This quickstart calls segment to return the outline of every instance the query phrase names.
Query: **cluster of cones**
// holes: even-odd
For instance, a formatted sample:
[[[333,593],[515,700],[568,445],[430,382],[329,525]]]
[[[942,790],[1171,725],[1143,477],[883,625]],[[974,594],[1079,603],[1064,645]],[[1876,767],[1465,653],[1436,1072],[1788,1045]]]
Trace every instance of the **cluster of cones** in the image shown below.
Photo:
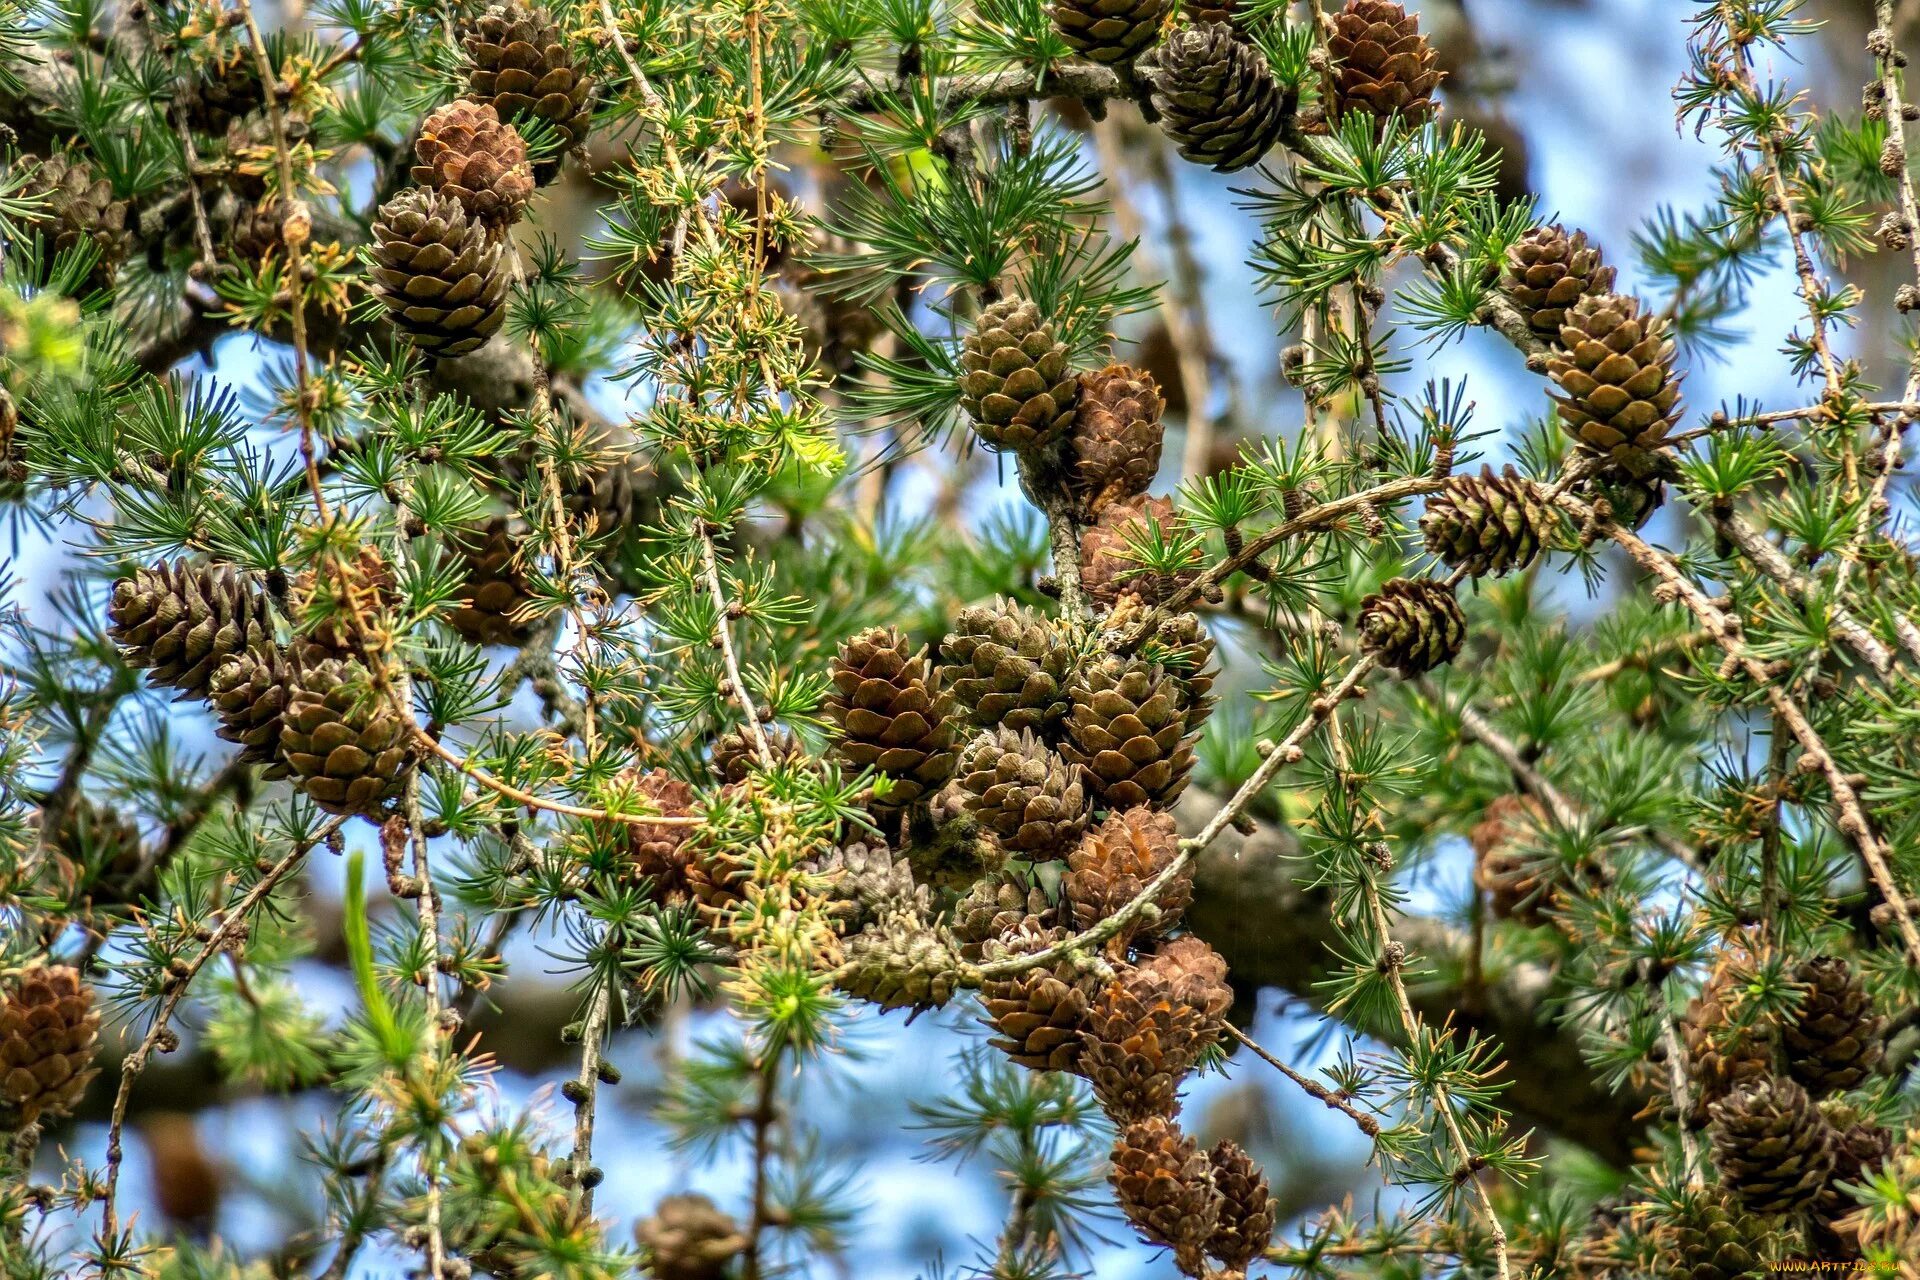
[[[1667,460],[1662,449],[1679,413],[1681,374],[1674,369],[1675,345],[1667,318],[1648,310],[1638,298],[1613,292],[1616,270],[1604,264],[1601,251],[1582,233],[1551,224],[1530,229],[1509,251],[1501,283],[1532,331],[1547,345],[1546,370],[1561,392],[1555,396],[1559,420],[1584,450],[1604,461],[1592,491],[1606,498],[1617,520],[1637,527],[1661,503]]]
[[[337,604],[342,615],[296,637],[260,578],[229,566],[180,560],[138,570],[115,583],[109,605],[109,634],[130,664],[146,669],[149,682],[207,701],[219,722],[219,736],[240,746],[240,759],[264,766],[268,777],[291,778],[314,802],[329,812],[380,817],[397,796],[415,759],[409,724],[384,693],[375,690],[354,638],[359,618],[377,610],[385,569],[371,556],[348,570],[355,599]],[[294,595],[333,587],[309,576]]]
[[[1188,22],[1167,32],[1174,6],[1167,0],[1053,0],[1053,25],[1070,48],[1089,60],[1139,75],[1151,91],[1150,103],[1164,130],[1185,158],[1226,173],[1255,164],[1278,141],[1295,116],[1293,93],[1276,83],[1264,54],[1241,29],[1247,8],[1236,0],[1184,7]],[[1328,20],[1327,48],[1332,64],[1324,109],[1338,120],[1355,114],[1373,121],[1377,132],[1392,118],[1417,126],[1438,112],[1434,93],[1443,77],[1436,52],[1418,29],[1418,19],[1393,0],[1350,0]]]
[[[1672,1208],[1667,1226],[1681,1261],[1698,1275],[1741,1275],[1757,1269],[1764,1240],[1784,1221],[1803,1224],[1819,1257],[1859,1258],[1863,1249],[1893,1243],[1920,1244],[1920,1236],[1895,1238],[1901,1225],[1863,1212],[1842,1184],[1859,1184],[1892,1160],[1914,1160],[1911,1146],[1902,1148],[1859,1102],[1857,1091],[1872,1085],[1885,1069],[1884,1022],[1848,960],[1818,955],[1787,968],[1784,975],[1800,992],[1790,1011],[1766,1013],[1756,1009],[1757,959],[1741,951],[1724,960],[1692,1003],[1682,1024],[1693,1110],[1681,1123],[1706,1130],[1722,1196],[1684,1198]]]
[[[429,113],[419,124],[411,186],[381,206],[373,223],[369,255],[374,289],[396,327],[426,354],[444,359],[467,354],[484,345],[502,326],[514,270],[508,230],[521,215],[536,186],[557,176],[561,158],[584,142],[591,126],[594,80],[578,67],[552,16],[543,9],[507,0],[461,25],[460,38],[470,66],[463,96]],[[517,122],[536,122],[553,137],[550,158],[532,161]]]

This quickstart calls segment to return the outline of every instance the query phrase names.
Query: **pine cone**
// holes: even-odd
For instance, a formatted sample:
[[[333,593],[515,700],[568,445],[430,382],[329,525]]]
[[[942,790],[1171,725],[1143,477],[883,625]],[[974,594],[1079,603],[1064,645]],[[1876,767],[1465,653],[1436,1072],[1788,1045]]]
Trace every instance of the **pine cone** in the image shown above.
[[[715,738],[710,748],[712,766],[724,784],[743,782],[760,764],[758,745],[749,729],[742,723]],[[807,758],[805,747],[793,733],[776,725],[762,723],[759,728],[777,767],[788,767],[805,762]]]
[[[829,912],[840,924],[844,933],[854,934],[888,915],[926,912],[929,896],[925,888],[917,885],[908,859],[896,855],[885,840],[876,836],[835,846],[818,862],[816,872],[827,884],[827,894],[834,900]]]
[[[1217,644],[1197,615],[1185,613],[1164,616],[1135,652],[1142,661],[1162,666],[1178,683],[1187,706],[1190,724],[1201,724],[1210,713],[1215,700],[1209,695],[1218,671],[1211,664]],[[1140,616],[1152,609],[1135,596],[1122,596],[1100,625],[1105,633],[1123,635],[1130,633]]]
[[[374,692],[365,667],[331,658],[315,663],[295,663],[290,672],[290,690],[281,733],[281,754],[304,791],[320,808],[334,814],[359,814],[378,819],[387,803],[398,797],[413,758],[408,726],[384,695]]]
[[[967,808],[1010,854],[1042,859],[1055,857],[1084,832],[1090,812],[1081,769],[1069,764],[1032,733],[1002,728],[981,734],[969,744],[961,759],[958,779],[972,797]]]
[[[481,347],[501,328],[510,282],[505,243],[490,236],[481,222],[470,218],[461,201],[425,188],[408,188],[381,207],[372,226],[372,243],[369,252],[374,293],[386,306],[390,318],[424,354],[445,358],[458,357]]]
[[[1884,1022],[1846,960],[1824,955],[1804,962],[1795,969],[1794,980],[1809,989],[1794,1016],[1787,1020],[1781,1030],[1790,1075],[1817,1097],[1858,1087],[1880,1067],[1884,1052],[1881,1035]]]
[[[15,1130],[42,1120],[72,1114],[98,1070],[92,1066],[101,1020],[92,989],[75,967],[35,962],[9,980],[0,999],[0,1102],[5,1102],[5,1128]]]
[[[463,47],[472,64],[464,97],[491,105],[500,120],[511,121],[527,116],[550,122],[555,128],[558,146],[532,172],[542,186],[558,174],[562,159],[585,141],[591,127],[594,80],[579,70],[561,32],[546,10],[513,0],[493,5],[463,29]]]
[[[908,1007],[918,1010],[942,1007],[952,996],[959,959],[951,944],[951,935],[910,913],[892,913],[846,941],[845,954],[850,971],[840,984],[847,993],[877,1003],[884,1010]]]
[[[867,630],[844,642],[829,671],[836,691],[829,696],[823,709],[839,730],[838,750],[855,769],[874,768],[893,779],[893,787],[883,804],[888,809],[903,808],[938,788],[952,773],[955,762],[952,698],[942,687],[939,671],[930,665],[924,648],[914,652],[905,634],[890,627]]]
[[[1833,1130],[1803,1088],[1790,1080],[1768,1078],[1730,1095],[1711,1108],[1713,1156],[1724,1186],[1750,1211],[1761,1214],[1793,1213],[1813,1203],[1827,1183],[1836,1162]]]
[[[1065,759],[1086,769],[1088,781],[1103,807],[1118,810],[1142,806],[1169,808],[1186,787],[1194,762],[1193,745],[1198,733],[1190,733],[1189,710],[1176,680],[1161,668],[1135,660],[1108,657],[1080,672],[1069,690],[1074,704],[1068,720],[1068,736],[1059,749]]]
[[[1147,884],[1167,868],[1179,854],[1179,837],[1172,814],[1136,807],[1111,814],[1099,828],[1088,833],[1071,852],[1062,884],[1066,902],[1071,905],[1075,926],[1084,930],[1111,916],[1137,897]],[[1122,956],[1136,939],[1160,937],[1178,924],[1192,899],[1193,880],[1190,867],[1163,888],[1154,903],[1160,914],[1152,920],[1139,919],[1113,938],[1113,954]]]
[[[1145,494],[1159,470],[1163,449],[1165,400],[1150,373],[1117,363],[1080,376],[1078,399],[1070,437],[1072,468],[1068,483],[1083,513],[1094,519],[1109,505]]]
[[[981,878],[955,905],[951,927],[963,958],[975,962],[981,959],[989,942],[1005,938],[1028,921],[1043,929],[1053,926],[1058,914],[1049,902],[1045,889],[1023,871],[1008,869]]]
[[[1187,564],[1171,576],[1148,572],[1141,564],[1134,548],[1151,544],[1154,525],[1165,542],[1178,535],[1179,525],[1170,499],[1150,496],[1131,502],[1116,502],[1104,508],[1097,522],[1083,532],[1081,551],[1081,585],[1092,600],[1109,608],[1130,597],[1149,605],[1159,605],[1192,582],[1201,570],[1199,547],[1192,548]]]
[[[1178,1084],[1218,1035],[1220,985],[1189,966],[1187,955],[1178,954],[1171,960],[1129,967],[1101,990],[1090,1011],[1080,1063],[1102,1105],[1120,1123],[1175,1112]]]
[[[749,1238],[733,1217],[718,1208],[705,1194],[689,1193],[664,1197],[652,1216],[635,1225],[635,1236],[644,1253],[647,1274],[657,1280],[724,1280],[734,1259],[746,1250]]]
[[[621,823],[625,836],[627,865],[633,875],[649,879],[655,901],[670,903],[685,902],[692,894],[686,871],[691,856],[685,845],[696,829],[686,825],[659,823]],[[656,767],[645,772],[631,771],[620,782],[640,804],[627,806],[625,812],[656,813],[663,817],[684,818],[693,815],[696,797],[693,787]]]
[[[109,637],[118,644],[130,665],[147,668],[152,683],[182,690],[186,694],[204,694],[212,671],[230,658],[249,651],[270,648],[275,642],[267,597],[253,577],[227,564],[196,564],[183,559],[142,569],[115,582],[108,607]]]
[[[1835,1169],[1811,1209],[1812,1242],[1823,1256],[1857,1258],[1862,1250],[1856,1224],[1849,1220],[1860,1205],[1841,1184],[1860,1185],[1887,1165],[1894,1152],[1893,1134],[1860,1111],[1835,1100],[1820,1105],[1834,1135]]]
[[[1202,938],[1189,934],[1175,940],[1161,943],[1157,951],[1140,962],[1140,967],[1168,980],[1177,1000],[1200,1010],[1210,1019],[1223,1020],[1232,1006],[1233,996],[1227,981],[1228,968],[1225,959]]]
[[[1050,964],[1029,968],[1006,977],[983,979],[979,993],[989,1024],[998,1035],[990,1042],[1017,1064],[1036,1070],[1075,1071],[1079,1065],[1091,1000],[1099,989],[1099,981],[1068,956]],[[1003,941],[987,941],[983,954],[989,962],[1033,954],[1069,938],[1068,930],[1048,927],[1031,917]]]
[[[243,747],[236,758],[242,762],[266,766],[265,777],[277,779],[288,776],[288,768],[280,755],[284,718],[290,695],[290,673],[288,661],[277,647],[237,654],[217,667],[209,678],[207,698],[219,721],[218,736]]]
[[[1214,1185],[1220,1197],[1217,1225],[1206,1246],[1207,1252],[1232,1271],[1245,1271],[1253,1259],[1260,1257],[1271,1242],[1275,1219],[1268,1181],[1261,1167],[1232,1140],[1222,1140],[1209,1153]]]
[[[1001,599],[990,606],[970,606],[961,610],[942,645],[943,680],[969,721],[978,727],[1049,733],[1065,718],[1069,705],[1066,687],[1077,655],[1066,629],[1031,610]]]
[[[1561,349],[1548,356],[1547,372],[1566,395],[1555,396],[1562,425],[1588,449],[1636,476],[1652,476],[1661,464],[1654,451],[1661,448],[1679,411],[1680,376],[1672,367],[1674,347],[1665,319],[1644,313],[1637,298],[1608,293],[1585,296],[1568,310],[1558,335]]]
[[[414,150],[418,162],[410,172],[415,183],[460,202],[471,216],[497,228],[517,220],[535,188],[522,137],[512,125],[503,123],[491,104],[457,100],[430,112],[422,122]]]
[[[1362,602],[1357,630],[1363,649],[1377,659],[1381,665],[1407,678],[1417,677],[1457,656],[1465,640],[1465,618],[1451,588],[1436,580],[1396,578]]]
[[[41,199],[42,210],[25,221],[26,230],[43,233],[53,254],[63,252],[83,242],[92,242],[99,255],[84,285],[88,290],[112,286],[119,265],[126,259],[133,245],[128,202],[115,198],[110,181],[97,175],[87,161],[77,154],[55,153],[35,165],[15,194],[22,199]]]
[[[228,246],[240,261],[251,263],[263,261],[272,253],[284,253],[283,227],[285,212],[277,198],[267,197],[259,201],[241,206],[229,227],[227,235]]]
[[[1553,508],[1539,499],[1530,483],[1509,465],[1498,475],[1484,466],[1479,476],[1455,475],[1431,498],[1419,524],[1428,550],[1450,567],[1464,567],[1470,576],[1503,575],[1530,565],[1551,538],[1555,523]]]
[[[1126,64],[1158,40],[1170,5],[1166,0],[1053,0],[1051,11],[1054,27],[1071,49],[1092,62],[1116,66]]]
[[[1142,66],[1143,76],[1152,87],[1152,104],[1159,114],[1161,126],[1183,157],[1221,172],[1236,171],[1257,163],[1278,140],[1289,111],[1264,55],[1222,21],[1176,29]]]
[[[1550,343],[1557,343],[1568,309],[1588,295],[1612,293],[1616,270],[1604,265],[1599,246],[1589,246],[1584,230],[1569,235],[1560,223],[1533,227],[1508,251],[1502,284],[1529,325]]]
[[[1488,896],[1488,906],[1496,918],[1536,926],[1546,919],[1542,909],[1550,903],[1550,881],[1543,868],[1523,846],[1530,832],[1541,830],[1547,817],[1544,807],[1529,796],[1511,793],[1496,798],[1485,807],[1481,819],[1467,834],[1475,855],[1474,884]]]
[[[964,341],[961,356],[961,401],[982,441],[994,449],[1033,450],[1055,437],[1073,418],[1079,383],[1068,366],[1068,350],[1033,303],[1019,297],[1008,297],[984,307],[973,331]]]
[[[1736,989],[1743,983],[1740,962],[1722,962],[1691,1003],[1681,1024],[1694,1098],[1702,1113],[1730,1094],[1766,1080],[1773,1072],[1772,1024],[1749,1025],[1736,1019],[1737,1007]]]
[[[1635,476],[1623,467],[1613,466],[1603,468],[1586,479],[1579,487],[1591,501],[1606,500],[1614,523],[1631,530],[1640,529],[1664,503],[1666,491],[1664,480],[1658,475]]]
[[[516,554],[527,532],[524,526],[505,516],[495,516],[467,536],[460,551],[466,563],[465,601],[448,611],[447,622],[467,640],[480,645],[503,644],[516,646],[525,643],[530,633],[529,623],[515,616],[531,599],[527,577],[516,564]]]
[[[1668,1280],[1757,1280],[1764,1274],[1760,1249],[1767,1227],[1738,1206],[1708,1193],[1690,1194],[1672,1210],[1662,1232],[1664,1274]]]
[[[1206,1274],[1202,1253],[1214,1234],[1222,1206],[1209,1158],[1169,1117],[1150,1116],[1124,1126],[1112,1152],[1110,1180],[1121,1209],[1147,1242],[1172,1248],[1179,1268],[1191,1275]]]
[[[1418,19],[1392,0],[1349,0],[1334,19],[1327,47],[1335,63],[1333,74],[1334,99],[1341,117],[1355,111],[1370,114],[1382,128],[1387,117],[1396,114],[1408,127],[1422,124],[1439,110],[1432,96],[1444,75],[1437,65],[1437,54],[1419,30]]]

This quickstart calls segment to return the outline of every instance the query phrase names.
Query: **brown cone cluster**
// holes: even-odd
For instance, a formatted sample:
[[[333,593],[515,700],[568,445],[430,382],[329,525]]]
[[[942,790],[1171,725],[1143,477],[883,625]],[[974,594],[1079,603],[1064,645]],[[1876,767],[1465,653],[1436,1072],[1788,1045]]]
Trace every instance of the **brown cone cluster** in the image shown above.
[[[1069,485],[1084,516],[1096,520],[1110,505],[1127,502],[1146,493],[1158,471],[1162,456],[1164,429],[1161,418],[1166,402],[1150,373],[1117,363],[1080,376],[1077,405],[1069,439],[1072,462]]]
[[[1197,546],[1176,573],[1162,574],[1148,571],[1141,562],[1140,549],[1151,546],[1156,535],[1165,545],[1180,537],[1180,526],[1170,499],[1143,495],[1130,501],[1116,501],[1103,508],[1095,524],[1083,531],[1081,542],[1081,586],[1095,603],[1111,607],[1128,598],[1150,605],[1159,605],[1192,582],[1203,568]]]
[[[491,227],[505,226],[518,219],[535,187],[523,140],[513,126],[503,122],[492,104],[457,100],[432,111],[422,120],[414,148],[417,161],[410,172],[415,183],[459,202],[471,216]]]
[[[856,769],[873,768],[893,782],[883,804],[891,809],[909,805],[936,790],[952,774],[956,760],[951,695],[943,689],[940,671],[929,662],[925,647],[915,648],[900,630],[889,627],[864,631],[843,644],[829,671],[834,690],[823,709],[838,730],[837,751]]]
[[[1085,930],[1121,911],[1174,863],[1179,851],[1179,838],[1172,815],[1139,806],[1111,814],[1101,826],[1085,835],[1070,854],[1062,887],[1076,926]],[[1116,933],[1110,945],[1122,953],[1136,941],[1162,937],[1178,925],[1193,896],[1191,869],[1183,869],[1152,899],[1153,913],[1144,913]]]
[[[488,8],[463,29],[462,45],[470,63],[465,98],[491,106],[500,121],[537,120],[552,126],[558,136],[554,155],[534,166],[535,179],[544,184],[557,174],[562,159],[584,142],[590,130],[594,79],[579,69],[552,17],[545,10],[510,0]]]
[[[93,990],[75,967],[35,963],[6,981],[0,996],[0,1097],[2,1128],[12,1129],[71,1114],[98,1070],[93,1065],[101,1021]]]
[[[1418,19],[1393,0],[1349,0],[1334,17],[1326,48],[1334,61],[1333,84],[1335,104],[1341,117],[1356,112],[1372,116],[1381,128],[1389,117],[1397,116],[1407,126],[1418,126],[1439,110],[1433,96],[1444,74],[1439,67],[1437,53],[1419,29]]]

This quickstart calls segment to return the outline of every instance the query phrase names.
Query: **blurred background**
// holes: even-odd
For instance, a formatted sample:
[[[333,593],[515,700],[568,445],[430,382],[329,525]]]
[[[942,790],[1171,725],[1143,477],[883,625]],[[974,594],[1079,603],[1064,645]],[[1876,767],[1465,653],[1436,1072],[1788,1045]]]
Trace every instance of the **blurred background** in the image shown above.
[[[1532,191],[1542,213],[1587,230],[1619,268],[1621,292],[1646,287],[1635,241],[1658,211],[1705,212],[1716,188],[1717,141],[1676,125],[1668,91],[1685,67],[1689,5],[1671,0],[1430,0],[1417,6],[1449,69],[1446,117],[1480,129],[1504,149],[1503,195]],[[1168,311],[1129,318],[1119,357],[1152,369],[1169,392],[1169,435],[1161,490],[1230,458],[1240,440],[1300,431],[1301,397],[1281,377],[1281,336],[1245,265],[1258,228],[1238,192],[1261,182],[1253,171],[1225,177],[1179,163],[1130,108],[1116,108],[1100,127],[1065,109],[1061,124],[1084,132],[1086,165],[1102,170],[1120,229],[1139,231],[1141,274],[1167,282]],[[934,1161],[912,1108],[952,1089],[960,1055],[984,1036],[964,1002],[912,1024],[867,1010],[855,1019],[834,1066],[808,1075],[796,1107],[817,1126],[825,1157],[849,1172],[861,1212],[838,1274],[881,1280],[963,1262],[1001,1227],[1007,1194],[987,1159]],[[318,1223],[318,1172],[302,1159],[299,1137],[334,1119],[334,1102],[321,1093],[281,1100],[218,1087],[188,1023],[183,1049],[150,1069],[137,1092],[123,1195],[147,1229],[216,1230],[243,1250],[268,1250]],[[1262,1065],[1239,1060],[1194,1082],[1186,1115],[1203,1144],[1233,1136],[1267,1167],[1286,1222],[1351,1196],[1357,1209],[1395,1203],[1366,1166],[1366,1147],[1351,1127]],[[703,1040],[732,1034],[724,1011],[678,1007],[656,1025],[619,1032],[609,1052],[625,1079],[602,1091],[597,1158],[607,1175],[599,1212],[620,1220],[617,1239],[665,1193],[696,1188],[737,1203],[745,1162],[671,1150],[656,1118],[663,1065]],[[491,1105],[504,1113],[543,1108],[564,1122],[556,1089],[578,1066],[557,1032],[576,1012],[539,937],[515,940],[495,1011],[478,1016],[479,1049],[495,1058]],[[1543,383],[1496,334],[1435,350],[1404,328],[1398,342],[1414,369],[1394,379],[1397,393],[1415,399],[1428,377],[1464,380],[1489,462],[1511,456],[1518,432],[1548,409]],[[1742,331],[1714,359],[1685,356],[1690,419],[1740,395],[1776,407],[1800,402],[1775,354],[1800,313],[1789,262],[1775,260],[1754,280]],[[861,500],[890,519],[939,511],[975,528],[995,519],[1028,520],[1024,502],[990,456],[934,449],[875,474]],[[1870,66],[1862,44],[1872,16],[1867,0],[1832,0],[1810,8],[1827,26],[1795,47],[1800,60],[1759,68],[1800,88],[1822,107],[1853,115]],[[1889,301],[1902,264],[1879,252],[1848,264],[1847,274],[1869,293],[1863,324],[1837,341],[1887,387],[1906,360]],[[318,855],[308,864],[319,921],[316,955],[297,971],[309,1007],[338,1016],[355,1002],[326,906],[338,903],[343,860]],[[1329,1063],[1342,1047],[1317,1016],[1265,992],[1251,1034],[1302,1068]],[[1463,911],[1470,873],[1464,849],[1442,849],[1415,870],[1413,909],[1449,916]],[[234,336],[184,371],[263,395],[262,368],[286,354]],[[114,1076],[95,1082],[86,1114],[40,1148],[43,1172],[52,1177],[62,1153],[100,1161]],[[594,231],[599,197],[583,169],[558,186],[533,221],[566,239]],[[1175,1275],[1110,1218],[1088,1271],[1113,1280]],[[52,589],[75,551],[15,530],[14,561],[33,589]],[[216,761],[225,757],[199,710],[179,711],[173,740]],[[1576,579],[1555,584],[1570,615],[1587,618],[1606,604]],[[409,1259],[370,1248],[355,1276],[403,1275]],[[1908,48],[1920,39],[1920,3],[1907,0],[1896,37]],[[609,417],[623,417],[622,387],[588,388]],[[798,194],[818,192],[802,157],[789,157]],[[1669,538],[1679,517],[1670,505],[1651,532]],[[354,823],[351,841],[371,846],[372,828]]]

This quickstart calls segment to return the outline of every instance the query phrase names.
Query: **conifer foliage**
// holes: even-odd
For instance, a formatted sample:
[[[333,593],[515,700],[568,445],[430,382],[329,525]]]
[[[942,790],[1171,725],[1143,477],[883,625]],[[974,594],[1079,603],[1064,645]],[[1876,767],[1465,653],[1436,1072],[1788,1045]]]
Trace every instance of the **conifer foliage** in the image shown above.
[[[1903,470],[1920,401],[1920,356],[1888,323],[1920,307],[1906,62],[1890,0],[1860,50],[1825,51],[1867,84],[1861,101],[1824,106],[1780,78],[1819,32],[1792,0],[1718,0],[1674,21],[1680,123],[1723,148],[1709,208],[1651,212],[1630,244],[1607,243],[1511,195],[1453,36],[1395,2],[1172,4],[1154,0],[341,0],[0,4],[0,509],[23,556],[0,580],[0,1269],[7,1277],[350,1278],[398,1268],[436,1280],[737,1280],[880,1273],[847,1144],[822,1141],[820,1099],[876,1125],[837,1069],[875,1022],[954,1044],[950,1086],[911,1103],[936,1156],[992,1162],[1007,1216],[963,1274],[1022,1280],[1094,1274],[1121,1234],[1183,1276],[1741,1277],[1809,1267],[1920,1271],[1920,582]],[[1229,172],[1255,228],[1244,286],[1271,305],[1285,405],[1255,413],[1224,391],[1180,192]],[[1197,1076],[1267,1079],[1358,1135],[1393,1194],[1314,1203],[1285,1150],[1192,1114]],[[323,1206],[286,1206],[227,1161],[248,1215],[182,1207],[217,1170],[160,1112],[246,1100],[280,1112]],[[1470,330],[1491,333],[1532,406],[1500,447],[1449,362]],[[1769,401],[1690,406],[1687,374],[1755,325],[1781,353],[1741,370]],[[1314,1035],[1263,1047],[1254,1013],[1271,987]],[[677,1154],[616,1150],[642,1097]],[[555,1086],[523,1110],[498,1085],[503,1062]],[[1795,294],[1790,318],[1748,304],[1767,273]],[[635,1164],[674,1172],[664,1195],[620,1185]],[[247,1222],[304,1211],[275,1249]],[[1607,607],[1568,612],[1581,580]]]

